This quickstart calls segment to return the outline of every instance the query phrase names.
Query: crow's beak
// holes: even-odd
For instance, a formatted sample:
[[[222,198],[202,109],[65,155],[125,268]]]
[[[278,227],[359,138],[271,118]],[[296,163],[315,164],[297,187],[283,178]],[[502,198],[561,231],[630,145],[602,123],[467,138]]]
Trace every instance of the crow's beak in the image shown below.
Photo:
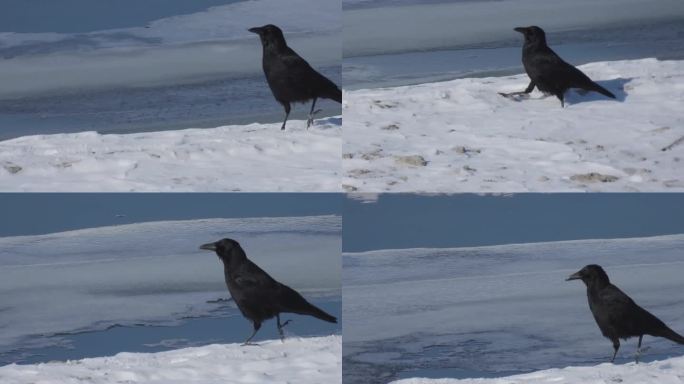
[[[199,249],[206,250],[214,251],[216,250],[216,246],[215,243],[208,243],[200,246]]]
[[[516,31],[524,34],[526,32],[527,28],[523,27],[518,27],[514,28],[514,31]]]
[[[565,281],[569,281],[574,280],[581,279],[582,277],[579,271],[569,276]]]
[[[262,30],[262,28],[258,27],[252,27],[254,28],[249,28],[248,31],[257,34],[261,34]]]

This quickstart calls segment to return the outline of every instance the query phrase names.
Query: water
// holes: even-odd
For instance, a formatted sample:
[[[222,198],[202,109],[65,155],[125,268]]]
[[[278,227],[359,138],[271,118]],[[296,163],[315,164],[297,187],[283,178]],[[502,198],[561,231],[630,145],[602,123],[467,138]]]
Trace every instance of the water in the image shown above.
[[[86,331],[58,334],[46,339],[53,346],[33,348],[18,347],[9,353],[0,354],[0,365],[14,363],[29,364],[53,361],[75,360],[92,357],[111,356],[121,352],[145,352],[149,353],[217,343],[241,343],[252,333],[252,324],[241,316],[230,300],[222,299],[216,306],[211,317],[186,318],[177,321],[176,325],[165,325],[143,324],[135,326],[113,326],[103,331]],[[299,337],[322,336],[334,334],[341,334],[342,328],[341,322],[334,324],[325,322],[311,317],[284,313],[281,317],[282,321],[292,320],[285,328],[286,337]],[[339,297],[331,296],[321,296],[309,300],[315,305],[336,317],[341,318],[341,301]],[[253,342],[279,338],[274,319],[265,322]],[[25,342],[31,344],[30,339]]]
[[[135,0],[118,0],[114,2],[107,0],[61,0],[57,2],[52,0],[4,0],[0,17],[0,31],[10,31],[20,33],[42,33],[46,32],[67,33],[81,33],[99,30],[124,28],[136,26],[143,26],[151,21],[172,16],[198,12],[210,7],[240,2],[246,0],[147,0],[143,1]]]

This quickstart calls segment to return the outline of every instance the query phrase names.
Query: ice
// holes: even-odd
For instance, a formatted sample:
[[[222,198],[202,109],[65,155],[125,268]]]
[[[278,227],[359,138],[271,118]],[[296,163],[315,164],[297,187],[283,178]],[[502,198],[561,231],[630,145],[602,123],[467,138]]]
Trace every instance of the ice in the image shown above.
[[[74,34],[40,33],[0,33],[0,55],[5,59],[0,61],[0,98],[12,98],[66,91],[124,86],[132,87],[189,83],[215,77],[242,76],[261,72],[261,47],[257,36],[247,31],[249,27],[271,23],[279,25],[285,32],[291,46],[315,66],[323,66],[339,63],[341,44],[341,11],[339,2],[332,0],[315,1],[299,0],[284,2],[277,0],[255,0],[214,7],[203,12],[166,18],[151,22],[148,26]]]
[[[681,106],[684,99],[684,61],[664,61],[644,59],[593,63],[579,66],[586,74],[616,94],[617,101],[592,92],[582,95],[570,90],[566,95],[566,107],[561,109],[559,100],[535,90],[528,99],[517,100],[501,97],[498,92],[522,91],[530,81],[526,74],[503,77],[472,78],[402,87],[346,91],[342,110],[345,117],[343,156],[343,187],[350,192],[446,192],[469,191],[495,192],[550,191],[684,191],[680,160],[684,155],[684,145],[676,145],[667,150],[663,150],[684,135],[681,125],[684,119]]]
[[[333,192],[340,191],[341,118],[316,119],[315,125],[307,130],[305,121],[290,120],[285,131],[280,130],[281,124],[255,124],[228,126],[209,129],[195,129],[127,134],[100,134],[93,132],[29,136],[0,142],[0,191],[213,191],[287,192],[306,191]]]
[[[0,368],[0,381],[6,384],[24,384],[40,382],[46,384],[86,382],[95,384],[132,383],[160,384],[201,383],[208,384],[229,383],[341,383],[342,360],[342,336],[329,336],[312,338],[288,339],[283,343],[277,340],[260,343],[260,347],[245,347],[238,344],[212,345],[155,353],[120,353],[111,357],[95,358],[64,362],[32,365],[8,365]]]
[[[33,236],[3,237],[0,241],[0,354],[29,339],[32,344],[47,341],[40,338],[62,333],[104,329],[112,325],[153,324],[173,324],[183,317],[206,315],[217,305],[206,302],[230,296],[225,287],[222,267],[215,254],[197,249],[199,245],[226,237],[234,238],[242,244],[249,257],[275,278],[309,295],[338,295],[340,288],[341,217],[337,216],[219,219],[154,222],[95,228]]]
[[[511,29],[517,26],[538,25],[560,31],[629,23],[641,23],[650,20],[681,18],[684,14],[684,3],[676,0],[659,1],[659,7],[653,7],[649,0],[608,0],[599,2],[584,0],[570,2],[538,0],[496,1],[456,1],[425,4],[415,1],[408,5],[396,6],[363,7],[356,9],[346,9],[350,6],[362,6],[364,1],[345,2],[344,21],[344,57],[437,49],[520,38]]]
[[[349,382],[383,382],[374,378],[384,376],[389,379],[426,376],[435,377],[492,377],[574,365],[592,365],[609,361],[613,351],[610,341],[603,338],[589,310],[584,285],[578,281],[565,282],[565,278],[587,264],[597,263],[603,266],[613,282],[637,302],[679,332],[684,332],[684,282],[681,278],[684,268],[684,234],[659,237],[571,241],[447,249],[405,249],[343,254],[343,297],[345,360],[350,372]],[[682,347],[667,340],[646,336],[643,345],[649,349],[641,355],[645,361],[683,354]],[[633,361],[637,340],[631,339],[623,343],[616,362],[623,363]]]

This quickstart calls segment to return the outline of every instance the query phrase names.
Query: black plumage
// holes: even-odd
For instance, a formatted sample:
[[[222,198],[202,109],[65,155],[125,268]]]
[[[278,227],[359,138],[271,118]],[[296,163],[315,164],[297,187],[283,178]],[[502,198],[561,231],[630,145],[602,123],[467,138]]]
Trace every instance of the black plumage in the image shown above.
[[[632,299],[611,283],[605,271],[598,265],[588,265],[579,271],[568,277],[566,281],[580,279],[586,284],[589,307],[603,335],[613,342],[614,352],[611,362],[614,360],[620,346],[620,339],[626,339],[630,337],[639,337],[636,359],[637,363],[639,356],[642,339],[644,335],[648,335],[666,338],[680,344],[684,344],[684,338],[668,327],[659,319],[635,303]]]
[[[540,27],[532,26],[528,27],[520,27],[513,29],[525,35],[522,56],[523,65],[531,81],[525,91],[510,93],[500,93],[504,96],[511,96],[531,93],[536,86],[542,92],[556,96],[564,107],[564,93],[571,88],[575,88],[597,92],[611,98],[615,98],[615,95],[593,81],[581,71],[562,59],[547,45],[545,33]]]
[[[279,336],[284,339],[283,328],[291,320],[281,323],[279,313],[294,313],[304,315],[309,315],[328,322],[336,323],[337,319],[306,301],[300,294],[291,288],[276,281],[258,266],[248,259],[245,252],[237,241],[225,238],[216,242],[202,245],[199,249],[215,251],[224,266],[224,275],[228,290],[244,317],[252,321],[254,330],[244,344],[248,344],[258,331],[263,321],[276,317]]]
[[[285,129],[285,125],[291,109],[291,103],[313,100],[307,122],[307,128],[313,124],[313,116],[319,111],[314,111],[316,102],[318,98],[330,99],[342,103],[342,92],[333,82],[312,68],[307,62],[288,46],[280,28],[270,24],[260,27],[250,28],[249,31],[259,35],[263,49],[262,65],[267,81],[275,99],[283,106],[286,114],[281,129]]]

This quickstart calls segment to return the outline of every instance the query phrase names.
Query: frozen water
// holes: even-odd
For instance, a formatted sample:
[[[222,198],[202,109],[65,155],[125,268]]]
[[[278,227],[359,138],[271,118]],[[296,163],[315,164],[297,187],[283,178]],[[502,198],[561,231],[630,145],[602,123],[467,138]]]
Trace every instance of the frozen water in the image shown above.
[[[337,216],[317,216],[315,217],[220,219],[143,223],[87,229],[42,235],[0,238],[0,353],[7,353],[19,347],[38,347],[46,344],[52,335],[105,329],[114,325],[153,324],[175,324],[183,317],[207,315],[222,305],[209,302],[227,296],[222,268],[214,253],[198,250],[199,245],[225,237],[231,237],[241,242],[250,258],[279,280],[307,294],[333,294],[340,291],[340,276],[341,218]]]
[[[314,66],[339,84],[341,53],[341,12],[339,2],[333,0],[311,1],[253,0],[212,7],[199,12],[166,17],[152,21],[146,25],[77,33],[32,33],[0,32],[0,108],[3,112],[0,117],[1,139],[39,133],[74,132],[93,130],[104,132],[167,130],[192,127],[213,127],[227,124],[281,121],[282,109],[272,97],[263,77],[261,65],[261,46],[257,36],[247,31],[249,27],[271,23],[282,27],[291,46]],[[339,114],[339,104],[321,103],[323,111],[319,117]],[[122,9],[136,9],[129,4],[121,5]]]
[[[612,353],[612,343],[602,337],[589,310],[584,285],[577,281],[565,282],[565,278],[587,264],[598,263],[606,269],[612,281],[636,301],[675,329],[684,332],[683,261],[684,234],[646,238],[590,240],[448,249],[407,249],[343,254],[343,298],[345,383],[379,383],[402,377],[476,377],[501,376],[569,365],[591,365],[608,361]],[[683,354],[682,347],[667,340],[645,337],[643,359],[650,360]],[[632,339],[624,343],[615,362],[622,363],[633,361],[637,341]]]

